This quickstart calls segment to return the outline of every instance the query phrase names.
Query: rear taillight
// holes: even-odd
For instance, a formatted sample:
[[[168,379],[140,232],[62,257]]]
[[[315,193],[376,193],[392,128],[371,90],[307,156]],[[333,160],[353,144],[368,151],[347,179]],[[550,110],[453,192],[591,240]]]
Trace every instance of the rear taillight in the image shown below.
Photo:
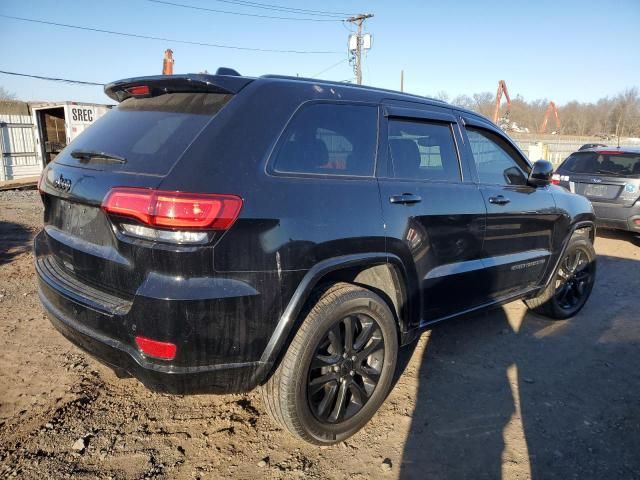
[[[139,223],[129,224],[125,223],[121,224],[124,233],[149,239],[177,243],[202,243],[208,238],[207,231],[221,231],[229,229],[238,217],[243,203],[242,199],[236,195],[218,194],[199,194],[126,187],[117,187],[110,190],[101,206],[106,213],[120,217],[134,219]]]
[[[553,174],[551,179],[551,183],[555,185],[560,185],[560,175],[556,173],[557,174]]]

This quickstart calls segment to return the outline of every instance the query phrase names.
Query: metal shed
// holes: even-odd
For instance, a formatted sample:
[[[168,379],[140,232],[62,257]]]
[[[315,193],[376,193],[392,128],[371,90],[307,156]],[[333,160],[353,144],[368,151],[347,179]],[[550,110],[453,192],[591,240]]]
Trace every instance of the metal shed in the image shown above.
[[[113,106],[109,105],[67,101],[63,102],[31,103],[10,100],[0,101],[0,181],[13,180],[40,175],[44,166],[54,159],[56,155],[78,135],[109,110]]]
[[[28,104],[24,102],[14,101],[0,101],[0,181],[10,180],[39,175],[42,169],[42,165],[37,157],[36,150],[34,127]]]

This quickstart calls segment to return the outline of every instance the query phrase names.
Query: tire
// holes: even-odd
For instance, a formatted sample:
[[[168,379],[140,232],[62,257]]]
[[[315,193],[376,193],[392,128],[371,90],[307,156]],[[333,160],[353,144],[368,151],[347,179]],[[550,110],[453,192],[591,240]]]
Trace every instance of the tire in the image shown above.
[[[317,445],[330,445],[343,441],[357,432],[369,421],[384,401],[391,387],[398,353],[398,335],[395,318],[385,301],[370,290],[345,283],[337,283],[322,293],[307,314],[275,372],[261,388],[266,409],[274,421],[298,438]],[[346,332],[349,324],[353,333],[350,340]],[[342,397],[343,401],[338,407],[338,402]]]
[[[588,237],[577,232],[570,240],[569,244],[561,259],[557,270],[548,286],[539,296],[524,301],[528,308],[539,314],[555,320],[562,320],[574,316],[583,308],[591,293],[595,279],[596,269],[596,254],[593,246]]]

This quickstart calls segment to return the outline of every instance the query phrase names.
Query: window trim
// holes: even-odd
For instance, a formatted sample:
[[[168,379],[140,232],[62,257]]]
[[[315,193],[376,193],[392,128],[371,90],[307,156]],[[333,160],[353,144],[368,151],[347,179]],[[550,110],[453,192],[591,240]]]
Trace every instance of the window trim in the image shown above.
[[[488,128],[477,121],[471,121],[465,120],[464,130],[464,134],[467,140],[470,163],[474,172],[477,184],[481,185],[496,186],[512,188],[519,188],[526,187],[533,188],[527,182],[532,166],[521,153],[503,134],[497,132],[490,128]],[[505,183],[498,183],[481,181],[476,162],[471,146],[471,142],[467,133],[469,129],[487,133],[495,136],[504,141],[506,145],[510,147],[516,155],[516,158],[503,148],[506,154],[513,159],[517,167],[523,172],[525,179],[525,183],[521,185],[513,185]],[[488,138],[493,143],[497,143],[492,140]],[[502,148],[499,142],[497,145]]]
[[[459,177],[455,180],[443,179],[407,178],[401,177],[389,176],[388,172],[378,175],[378,179],[426,183],[453,184],[459,184],[464,183],[465,177],[462,162],[461,151],[458,144],[454,129],[454,124],[458,124],[454,116],[439,112],[422,111],[417,109],[408,109],[396,107],[392,110],[402,110],[408,112],[420,112],[420,116],[388,115],[388,107],[384,106],[385,112],[386,128],[384,142],[384,146],[386,146],[387,164],[387,171],[390,166],[395,176],[395,167],[390,149],[389,140],[389,128],[390,122],[394,120],[411,122],[421,124],[431,124],[448,125],[457,159]]]
[[[276,177],[303,178],[315,179],[319,178],[338,179],[367,180],[375,179],[375,175],[378,164],[378,159],[380,122],[379,120],[380,114],[377,103],[345,100],[336,100],[315,99],[302,102],[293,112],[285,123],[271,149],[269,153],[265,164],[264,171],[268,176]],[[279,152],[286,141],[285,134],[296,117],[305,109],[318,104],[342,105],[353,106],[362,106],[375,108],[375,121],[376,129],[374,133],[374,144],[373,153],[374,157],[372,174],[368,175],[338,174],[334,173],[294,172],[279,171],[275,169],[275,164]]]

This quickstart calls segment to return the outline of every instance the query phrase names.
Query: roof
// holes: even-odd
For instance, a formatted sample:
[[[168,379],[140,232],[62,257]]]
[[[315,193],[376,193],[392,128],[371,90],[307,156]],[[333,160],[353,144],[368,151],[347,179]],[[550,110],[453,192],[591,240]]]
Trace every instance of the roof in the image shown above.
[[[426,100],[441,104],[449,105],[445,102],[431,97],[421,96],[414,94],[387,89],[355,84],[351,83],[317,79],[308,77],[295,77],[282,75],[268,74],[258,78],[267,78],[301,82],[325,85],[331,85],[344,87],[346,86],[375,92],[388,93],[410,97],[415,99]]]
[[[183,74],[167,76],[160,75],[129,78],[109,83],[105,87],[105,93],[111,98],[120,102],[130,96],[126,93],[126,89],[141,83],[158,88],[162,85],[162,90],[181,91],[192,89],[199,91],[237,93],[249,83],[258,80],[277,80],[287,82],[304,83],[327,86],[338,86],[344,88],[351,88],[378,94],[388,94],[400,99],[404,98],[411,101],[419,100],[426,103],[453,108],[457,110],[478,115],[477,113],[447,103],[439,99],[393,90],[342,82],[303,77],[296,77],[271,74],[254,77],[230,74],[233,70],[222,68],[215,74]]]
[[[640,154],[640,147],[636,146],[619,146],[617,147],[595,147],[577,151],[580,152],[592,152],[597,153],[604,154],[612,152],[621,153],[625,153]]]

